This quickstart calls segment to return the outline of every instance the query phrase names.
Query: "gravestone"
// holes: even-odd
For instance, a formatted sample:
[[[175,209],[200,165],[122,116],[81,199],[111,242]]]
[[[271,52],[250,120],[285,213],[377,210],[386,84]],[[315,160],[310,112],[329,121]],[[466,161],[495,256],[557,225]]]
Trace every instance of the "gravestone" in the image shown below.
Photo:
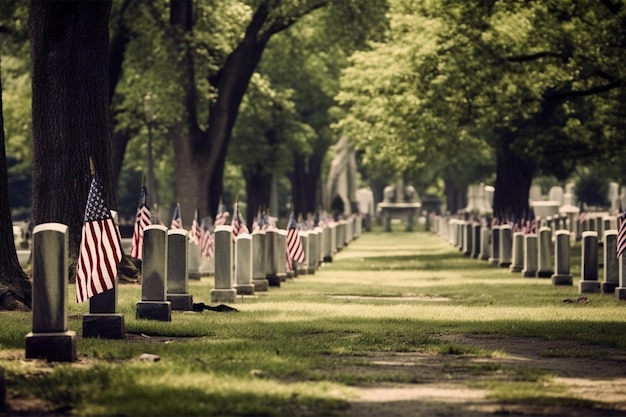
[[[559,230],[555,232],[555,272],[552,276],[552,285],[559,286],[565,285],[572,286],[572,276],[570,272],[570,232],[566,230]]]
[[[490,265],[497,266],[500,261],[499,256],[500,258],[500,247],[501,249],[500,241],[501,233],[500,235],[501,229],[501,225],[496,225],[492,227],[491,234],[491,239],[490,250],[491,256],[489,260]]]
[[[214,257],[215,261],[215,269],[214,276],[215,284],[210,293],[211,302],[234,302],[236,297],[236,290],[234,289],[233,274],[233,256],[232,227],[229,225],[219,225],[215,227],[215,253]]]
[[[42,223],[33,228],[32,239],[32,331],[25,336],[25,358],[30,359],[43,359],[56,362],[76,362],[76,335],[74,331],[68,330],[68,316],[67,309],[69,269],[69,249],[68,226],[58,223]]]
[[[281,280],[278,274],[278,229],[268,229],[265,233],[265,253],[266,279],[268,280],[269,286],[280,287],[281,283]]]
[[[337,222],[333,222],[329,225],[330,231],[330,246],[331,260],[332,262],[332,257],[338,252],[337,247],[337,232],[338,224]]]
[[[332,262],[332,256],[333,258],[332,249],[332,235],[330,227],[328,226],[323,228],[322,235],[322,262],[327,263]]]
[[[319,261],[319,249],[320,233],[320,229],[317,227],[309,231],[309,254],[306,260],[307,260],[308,268],[307,272],[310,274],[314,274],[317,269]]]
[[[463,246],[462,251],[465,256],[471,256],[473,249],[472,250],[473,242],[473,226],[470,221],[466,221],[463,226]]]
[[[512,244],[513,238],[512,233],[512,229],[510,225],[506,224],[501,226],[500,230],[500,238],[499,240],[500,244],[499,261],[498,265],[501,267],[506,268],[510,267],[512,260]]]
[[[618,231],[615,229],[609,229],[604,231],[604,239],[605,243],[604,248],[604,260],[603,264],[604,272],[604,279],[601,285],[601,292],[604,294],[614,294],[619,284],[619,260],[616,256],[617,250],[617,241]]]
[[[255,287],[253,283],[253,243],[251,234],[247,233],[240,233],[236,238],[235,268],[236,280],[235,288],[238,295],[254,295]]]
[[[191,241],[188,246],[188,279],[200,280],[202,276],[201,267],[201,261],[203,257],[201,253],[200,248],[198,244]]]
[[[524,241],[524,267],[522,271],[522,276],[528,278],[533,277],[533,278],[537,276],[538,262],[538,236],[535,234],[526,234]]]
[[[198,246],[188,242],[188,231],[184,229],[170,229],[167,233],[168,244],[167,279],[167,299],[171,304],[171,310],[191,311],[193,304],[193,296],[188,293],[188,268],[189,250],[190,246]]]
[[[490,256],[490,234],[491,232],[489,228],[485,226],[486,227],[481,227],[480,234],[480,248],[479,260],[489,260]]]
[[[143,259],[142,264],[141,301],[136,304],[136,319],[142,319],[164,321],[171,321],[171,303],[166,299],[167,295],[168,248],[167,229],[165,226],[154,224],[144,227]]]
[[[615,297],[619,300],[626,300],[626,256],[620,255],[618,258],[619,282],[619,286],[615,290],[615,294],[614,292]]]
[[[552,252],[553,248],[552,237],[552,228],[545,226],[539,229],[538,240],[538,264],[537,277],[542,278],[550,278],[554,273],[553,269],[554,265],[552,261]]]
[[[598,279],[598,235],[596,231],[587,231],[582,233],[581,260],[581,279],[579,283],[579,293],[591,293],[600,291],[600,283]]]
[[[475,223],[471,226],[473,226],[472,235],[473,238],[472,249],[471,257],[475,259],[479,258],[480,254],[481,246],[481,224],[479,223]]]
[[[95,295],[89,298],[89,313],[83,316],[82,338],[88,338],[121,339],[125,338],[124,320],[124,315],[117,312],[118,290],[118,274],[111,289]],[[110,210],[116,225],[118,225],[118,216],[116,211]]]
[[[254,230],[252,233],[252,277],[255,291],[268,291],[269,287],[269,283],[266,277],[266,267],[265,244],[265,231],[259,230]]]
[[[366,231],[370,231],[371,229],[372,218],[375,216],[374,197],[373,191],[369,188],[361,188],[356,191],[356,198],[358,206],[359,212],[362,217],[362,226]]]
[[[277,269],[277,275],[281,282],[285,282],[287,278],[286,268],[287,250],[287,231],[284,229],[278,229],[277,236],[277,243],[275,255],[277,257],[276,261]]]
[[[305,258],[305,261],[301,263],[296,261],[295,262],[296,272],[297,272],[296,276],[299,274],[308,274],[308,268],[307,264],[309,260],[309,232],[307,231],[301,230],[297,232],[299,236]]]
[[[522,271],[524,267],[524,236],[525,236],[523,232],[515,232],[513,235],[513,253],[512,262],[510,266],[511,273],[518,273]]]

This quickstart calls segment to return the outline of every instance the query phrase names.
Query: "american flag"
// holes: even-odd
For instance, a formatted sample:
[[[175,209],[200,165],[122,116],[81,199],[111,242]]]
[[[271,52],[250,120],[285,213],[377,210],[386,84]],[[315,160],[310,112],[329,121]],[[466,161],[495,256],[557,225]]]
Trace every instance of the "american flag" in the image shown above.
[[[214,255],[214,236],[203,221],[201,225],[203,232],[199,242],[201,254],[208,259],[212,259]]]
[[[617,247],[617,256],[618,258],[623,254],[626,249],[626,211],[620,214],[617,219],[618,224]]]
[[[305,255],[303,250],[302,243],[299,233],[294,213],[292,210],[290,217],[287,228],[287,251],[288,259],[295,260],[298,262],[303,263],[305,262]]]
[[[233,240],[233,242],[236,242],[236,238],[239,234],[244,233],[250,233],[246,225],[241,218],[239,209],[237,200],[235,207],[232,221],[231,221]]]
[[[151,224],[151,214],[148,203],[148,195],[147,188],[142,184],[139,204],[136,216],[136,220],[133,233],[130,256],[140,259],[143,259],[143,246],[144,228]]]
[[[226,225],[227,223],[228,218],[230,214],[226,209],[226,208],[222,201],[220,199],[220,203],[218,208],[218,212],[215,218],[214,225]]]
[[[178,203],[175,208],[170,227],[170,229],[182,229],[182,222],[180,214],[180,206]]]
[[[199,209],[196,210],[193,221],[192,220],[191,232],[189,236],[190,241],[195,244],[199,246],[203,234],[203,230],[201,226],[200,213]]]
[[[104,292],[113,288],[117,273],[117,267],[122,258],[121,240],[119,231],[109,210],[105,205],[102,188],[95,175],[92,180],[87,201],[76,272],[76,290],[77,302],[81,303],[93,296]]]

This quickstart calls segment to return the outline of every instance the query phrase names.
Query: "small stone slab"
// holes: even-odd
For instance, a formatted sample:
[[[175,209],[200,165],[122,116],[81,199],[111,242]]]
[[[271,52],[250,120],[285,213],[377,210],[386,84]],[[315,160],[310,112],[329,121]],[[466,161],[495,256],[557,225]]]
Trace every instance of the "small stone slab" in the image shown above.
[[[141,301],[136,304],[136,319],[142,319],[164,321],[171,321],[171,303],[168,301]]]
[[[91,313],[83,316],[83,323],[82,338],[89,338],[120,339],[124,339],[125,335],[124,322],[124,316],[121,314],[95,314]]]
[[[65,331],[67,332],[43,333],[30,333],[26,335],[25,342],[25,357],[28,359],[44,359],[50,362],[72,362],[76,361],[76,335],[74,331]]]
[[[193,296],[189,294],[167,294],[167,299],[171,304],[171,310],[191,311],[193,304]]]

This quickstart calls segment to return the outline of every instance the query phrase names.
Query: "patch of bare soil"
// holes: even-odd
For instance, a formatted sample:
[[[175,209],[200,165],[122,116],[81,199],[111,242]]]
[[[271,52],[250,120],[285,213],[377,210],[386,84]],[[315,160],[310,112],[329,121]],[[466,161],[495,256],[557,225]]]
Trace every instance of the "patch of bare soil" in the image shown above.
[[[498,415],[515,416],[536,416],[605,417],[626,416],[626,357],[623,351],[568,341],[467,335],[441,335],[440,340],[463,346],[469,346],[498,352],[490,357],[463,354],[459,355],[418,353],[378,353],[368,357],[370,365],[365,368],[377,368],[376,372],[403,370],[415,375],[415,384],[387,384],[382,386],[357,388],[358,398],[351,400],[348,417],[421,417],[432,416],[461,417],[482,417]],[[490,397],[488,390],[476,388],[472,382],[483,380],[494,380],[507,381],[519,371],[524,369],[536,372],[544,372],[550,375],[546,383],[565,386],[567,398],[596,402],[596,407],[580,407],[563,405],[557,406],[542,406],[501,402]],[[370,373],[373,369],[355,370]],[[574,358],[576,352],[582,353]]]

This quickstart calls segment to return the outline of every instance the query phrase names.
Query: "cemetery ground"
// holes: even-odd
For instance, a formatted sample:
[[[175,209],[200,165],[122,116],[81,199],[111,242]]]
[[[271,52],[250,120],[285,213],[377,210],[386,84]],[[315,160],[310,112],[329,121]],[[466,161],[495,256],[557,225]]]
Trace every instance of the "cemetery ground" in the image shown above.
[[[69,288],[69,328],[76,331],[78,360],[69,364],[24,359],[24,337],[31,329],[31,313],[0,312],[0,366],[5,374],[6,398],[0,416],[335,416],[339,417],[460,416],[626,416],[626,303],[606,294],[579,294],[580,264],[580,243],[571,244],[573,286],[555,287],[548,278],[530,278],[467,256],[439,236],[421,229],[408,233],[396,224],[391,234],[379,228],[363,233],[313,274],[299,275],[256,295],[239,297],[232,305],[237,313],[173,311],[171,322],[135,319],[135,307],[141,296],[140,284],[120,284],[117,309],[125,316],[126,339],[120,340],[81,338],[82,315],[88,313],[88,303],[75,304],[73,284]],[[188,282],[195,302],[209,303],[213,277]]]

